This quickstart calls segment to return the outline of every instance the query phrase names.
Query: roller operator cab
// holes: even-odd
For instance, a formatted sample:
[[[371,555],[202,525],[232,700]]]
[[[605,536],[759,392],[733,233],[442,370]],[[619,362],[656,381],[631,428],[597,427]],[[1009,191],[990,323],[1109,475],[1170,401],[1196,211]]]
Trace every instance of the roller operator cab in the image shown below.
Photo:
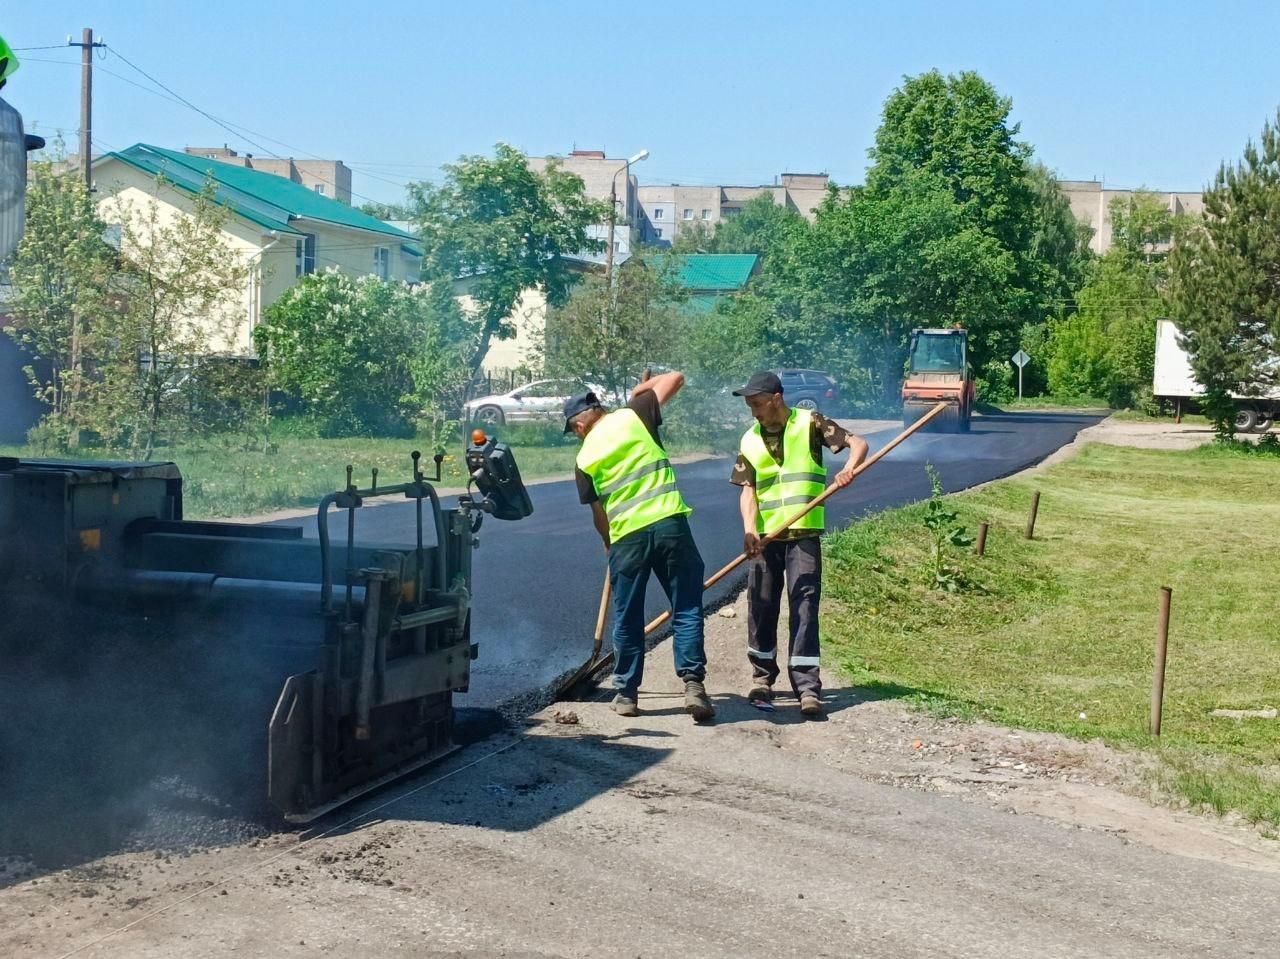
[[[927,329],[919,328],[912,331],[906,373],[902,389],[904,426],[909,426],[940,402],[948,403],[948,409],[931,422],[934,429],[951,432],[969,432],[976,391],[967,354],[967,331],[961,328]]]

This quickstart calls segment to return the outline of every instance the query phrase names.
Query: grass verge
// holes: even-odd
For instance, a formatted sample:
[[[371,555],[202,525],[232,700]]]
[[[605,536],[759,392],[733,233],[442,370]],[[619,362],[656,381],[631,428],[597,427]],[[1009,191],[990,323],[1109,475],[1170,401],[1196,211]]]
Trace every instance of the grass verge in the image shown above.
[[[1280,630],[1276,624],[1274,589],[1280,578],[1280,459],[1213,447],[1178,453],[1090,445],[1072,459],[1030,477],[1015,478],[951,500],[971,532],[982,519],[991,522],[986,558],[962,557],[966,587],[951,595],[930,588],[924,504],[886,513],[831,536],[826,543],[828,562],[823,641],[840,666],[868,695],[899,698],[934,712],[1155,750],[1164,788],[1187,801],[1280,829],[1280,721],[1223,719],[1209,715],[1212,709],[1280,706]],[[1174,588],[1162,738],[1155,740],[1147,730],[1157,592],[1162,584]],[[1032,489],[1042,491],[1035,541],[1022,535]]]
[[[1070,396],[1045,395],[1012,399],[994,404],[987,404],[988,408],[994,411],[1065,410],[1087,410],[1108,409],[1110,404],[1104,399],[1086,396]]]
[[[424,473],[433,473],[432,450],[424,441],[405,438],[299,438],[284,436],[273,440],[273,452],[245,451],[231,443],[162,450],[153,458],[159,461],[171,460],[179,465],[184,478],[184,507],[188,518],[247,516],[280,509],[314,506],[323,495],[344,486],[346,464],[355,466],[354,481],[363,488],[370,484],[372,468],[377,467],[381,486],[410,481],[412,465],[409,453],[416,448],[424,452]],[[511,444],[524,480],[572,472],[578,445],[575,438],[549,443],[535,430],[510,428]],[[443,465],[442,486],[460,487],[466,484],[461,442],[451,443]],[[0,455],[40,458],[66,458],[66,454],[42,453],[30,447],[0,447]],[[80,458],[119,459],[123,454],[86,449]],[[668,451],[674,456],[702,450],[671,442]],[[507,430],[494,430],[498,439],[505,439]]]

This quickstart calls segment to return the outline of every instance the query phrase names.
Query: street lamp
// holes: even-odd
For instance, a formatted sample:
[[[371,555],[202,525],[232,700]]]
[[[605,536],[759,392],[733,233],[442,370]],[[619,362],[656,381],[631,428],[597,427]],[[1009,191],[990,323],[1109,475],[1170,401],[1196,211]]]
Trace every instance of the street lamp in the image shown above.
[[[615,238],[617,214],[616,181],[617,174],[625,171],[629,177],[629,168],[631,164],[641,162],[649,157],[649,152],[646,148],[625,159],[624,167],[617,170],[611,179],[610,198],[610,213],[606,268],[606,288],[611,290],[614,259]]]

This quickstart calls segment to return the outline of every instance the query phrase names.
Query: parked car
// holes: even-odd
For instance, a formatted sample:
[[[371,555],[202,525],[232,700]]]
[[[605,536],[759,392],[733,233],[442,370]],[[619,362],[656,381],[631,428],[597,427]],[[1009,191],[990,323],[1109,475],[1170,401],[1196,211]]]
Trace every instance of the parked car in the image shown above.
[[[464,404],[463,413],[466,420],[484,426],[498,426],[508,423],[537,422],[551,422],[560,418],[567,397],[590,388],[603,397],[605,391],[589,384],[585,386],[572,380],[541,380],[531,382],[506,393],[478,397]]]
[[[789,406],[806,410],[814,410],[821,409],[829,414],[835,412],[840,400],[838,387],[833,377],[825,372],[803,369],[780,369],[774,371],[779,377],[782,383],[785,401]]]

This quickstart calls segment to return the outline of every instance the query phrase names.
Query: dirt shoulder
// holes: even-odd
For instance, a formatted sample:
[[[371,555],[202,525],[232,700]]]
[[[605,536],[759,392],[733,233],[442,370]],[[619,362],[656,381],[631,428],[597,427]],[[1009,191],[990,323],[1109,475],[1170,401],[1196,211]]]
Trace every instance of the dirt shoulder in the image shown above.
[[[622,719],[607,709],[607,691],[586,702],[556,705],[532,716],[524,727],[479,744],[422,776],[377,795],[313,838],[285,833],[180,855],[160,850],[112,856],[81,867],[17,882],[0,892],[0,952],[13,959],[70,954],[139,957],[256,955],[696,956],[1080,956],[1240,955],[1273,949],[1273,916],[1256,904],[1280,899],[1280,852],[1249,832],[1173,810],[1153,808],[1125,791],[1135,759],[1095,744],[931,718],[836,687],[829,690],[827,721],[805,722],[788,696],[769,714],[746,704],[745,605],[742,598],[708,618],[709,689],[721,710],[715,724],[699,728],[684,714],[666,643],[651,652],[639,719]]]

